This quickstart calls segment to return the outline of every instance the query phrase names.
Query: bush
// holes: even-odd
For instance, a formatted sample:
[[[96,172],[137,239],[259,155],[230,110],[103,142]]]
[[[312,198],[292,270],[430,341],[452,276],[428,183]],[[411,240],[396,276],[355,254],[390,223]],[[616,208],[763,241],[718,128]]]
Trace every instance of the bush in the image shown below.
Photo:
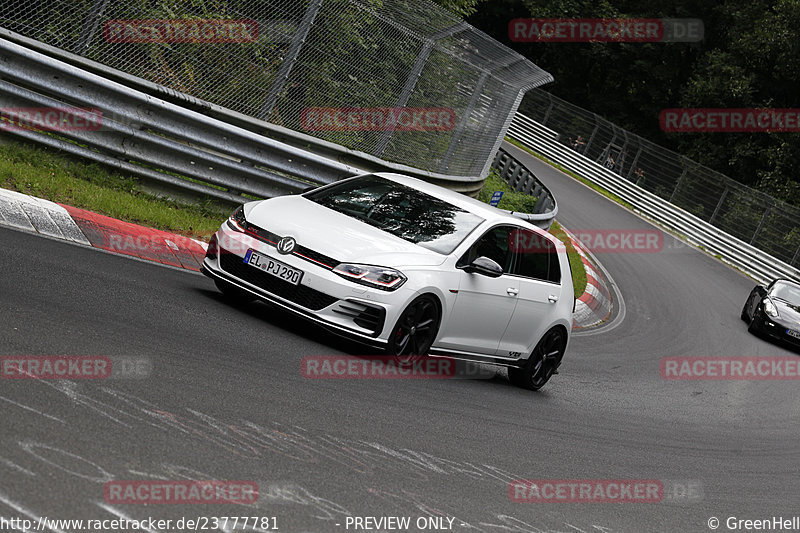
[[[504,193],[497,208],[513,211],[527,213],[532,213],[538,199],[539,198],[520,192],[513,191],[509,185],[501,178],[496,170],[492,169],[490,174],[487,178],[481,191],[479,192],[478,199],[488,204],[495,191],[503,191]]]

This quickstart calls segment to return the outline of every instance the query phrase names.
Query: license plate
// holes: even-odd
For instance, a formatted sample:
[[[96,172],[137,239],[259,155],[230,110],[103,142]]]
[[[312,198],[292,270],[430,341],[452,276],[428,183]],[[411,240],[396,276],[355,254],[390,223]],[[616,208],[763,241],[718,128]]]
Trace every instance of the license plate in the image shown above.
[[[266,255],[250,249],[245,255],[244,262],[269,274],[290,283],[294,285],[298,285],[303,275],[303,271],[289,266]]]
[[[786,332],[789,336],[800,339],[800,331],[793,330],[791,329],[787,329]]]

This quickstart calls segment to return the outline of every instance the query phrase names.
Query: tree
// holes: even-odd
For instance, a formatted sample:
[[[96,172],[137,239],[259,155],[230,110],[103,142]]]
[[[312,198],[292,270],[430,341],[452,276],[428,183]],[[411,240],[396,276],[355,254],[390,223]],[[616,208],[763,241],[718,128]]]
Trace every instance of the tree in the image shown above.
[[[800,205],[800,183],[794,172],[800,162],[800,133],[723,133],[667,134],[660,130],[658,117],[661,109],[677,107],[797,107],[796,83],[800,76],[800,3],[796,0],[729,0],[719,3],[696,0],[675,0],[671,3],[649,0],[499,0],[479,5],[469,22],[527,57],[554,75],[556,81],[545,89],[579,106],[588,109],[629,130],[747,184]],[[705,39],[698,43],[514,43],[508,37],[508,21],[517,17],[568,18],[637,17],[652,18],[698,18],[704,22]]]

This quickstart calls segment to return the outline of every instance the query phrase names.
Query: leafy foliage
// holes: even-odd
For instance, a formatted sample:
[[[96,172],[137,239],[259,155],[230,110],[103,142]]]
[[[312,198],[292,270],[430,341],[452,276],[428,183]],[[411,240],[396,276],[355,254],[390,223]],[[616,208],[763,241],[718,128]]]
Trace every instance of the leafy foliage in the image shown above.
[[[706,2],[698,0],[675,0],[669,3],[652,0],[499,0],[480,5],[470,22],[524,55],[554,75],[556,82],[547,88],[553,94],[596,113],[625,128],[750,186],[755,187],[796,205],[800,205],[800,183],[794,170],[800,163],[800,133],[664,133],[659,126],[659,114],[662,109],[678,107],[747,108],[797,108],[797,81],[800,76],[800,3],[795,0],[729,0],[725,2]],[[621,16],[653,18],[696,18],[704,21],[705,39],[697,43],[514,43],[508,38],[508,21],[518,17],[571,17],[594,18]]]
[[[506,210],[525,213],[532,213],[538,198],[523,193],[514,191],[499,175],[495,169],[492,169],[490,174],[485,181],[483,187],[479,193],[478,199],[487,203],[491,200],[492,196],[495,191],[503,191],[503,195],[497,207]]]

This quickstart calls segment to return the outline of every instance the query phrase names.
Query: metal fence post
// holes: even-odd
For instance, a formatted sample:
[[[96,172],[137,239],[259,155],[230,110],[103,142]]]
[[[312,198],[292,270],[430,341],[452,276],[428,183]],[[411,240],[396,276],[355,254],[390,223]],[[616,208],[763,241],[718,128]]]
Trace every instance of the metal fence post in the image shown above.
[[[459,143],[469,121],[469,119],[483,91],[483,89],[490,73],[489,71],[484,71],[477,83],[474,89],[467,107],[462,113],[453,136],[450,142],[447,150],[439,166],[439,172],[445,172]]]
[[[637,167],[639,158],[641,154],[643,149],[640,142],[640,144],[636,154],[629,170],[626,177],[629,181],[633,181],[631,178],[632,174],[636,171],[633,170]]]
[[[764,213],[758,226],[750,242],[751,245],[755,245],[754,244],[762,230],[771,211],[773,206],[769,203]]]
[[[616,140],[618,136],[616,128],[611,129],[614,133],[610,142],[609,143],[600,155],[596,161],[600,165],[604,166],[607,159],[610,154],[612,146]]]
[[[510,125],[527,89],[525,86],[519,90],[515,100],[511,108],[510,112],[496,137],[496,141],[490,153],[496,152],[500,147],[504,139]],[[488,159],[482,169],[480,175],[484,176],[488,174],[491,164],[491,159]],[[477,160],[475,165],[473,165],[473,170],[475,170],[479,161]]]
[[[622,175],[623,170],[627,153],[627,147],[629,143],[628,139],[628,135],[627,131],[623,129],[624,141],[619,157],[619,174]]]
[[[286,83],[299,54],[322,4],[322,0],[310,0],[309,4],[284,58],[269,89],[266,99],[259,112],[258,117],[263,120],[267,120],[277,102],[278,98]]]
[[[549,101],[549,105],[541,122],[542,126],[546,126],[546,124],[549,118],[551,112],[554,106],[554,104],[552,96],[549,92],[546,92]]]
[[[439,31],[435,33],[426,39],[399,95],[395,107],[401,108],[406,106],[421,75],[428,58],[438,40],[452,35],[467,28],[468,24],[464,21]],[[390,140],[394,133],[394,126],[385,132],[381,137],[373,151],[373,155],[382,156],[386,149]]]
[[[725,201],[730,189],[726,186],[714,211],[711,217],[708,222],[713,225],[714,221],[718,214],[721,208]]]
[[[683,170],[670,197],[669,202],[672,204],[688,172],[688,168],[684,165]]]
[[[87,15],[82,28],[81,33],[74,47],[73,52],[79,55],[83,56],[86,52],[92,41],[97,30],[98,25],[107,5],[108,0],[95,0],[92,7]]]
[[[582,151],[581,152],[584,156],[588,157],[589,149],[600,127],[600,125],[597,120],[597,115],[593,113],[595,123],[595,127],[592,132]]]

